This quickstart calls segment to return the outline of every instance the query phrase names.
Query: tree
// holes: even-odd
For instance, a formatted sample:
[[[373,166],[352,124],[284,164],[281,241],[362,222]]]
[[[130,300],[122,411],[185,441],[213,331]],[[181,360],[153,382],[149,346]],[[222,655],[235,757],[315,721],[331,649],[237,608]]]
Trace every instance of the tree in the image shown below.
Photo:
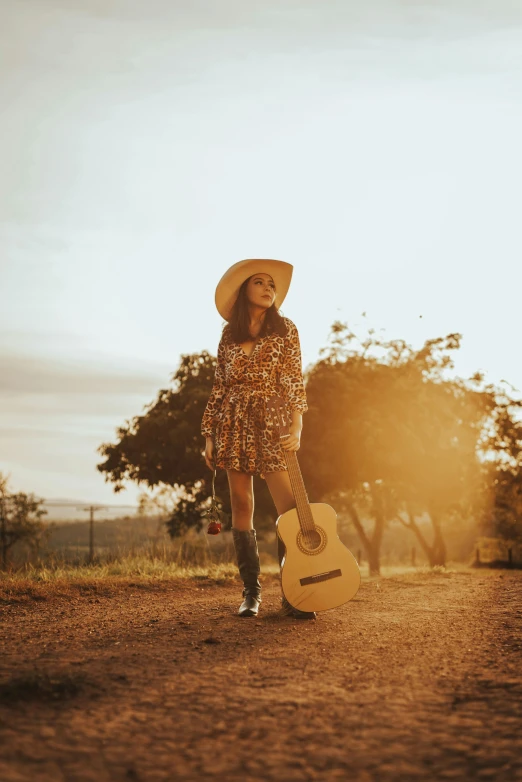
[[[386,522],[398,518],[417,535],[432,564],[444,564],[446,555],[441,519],[465,505],[480,482],[482,470],[479,458],[479,448],[485,424],[491,417],[495,404],[490,393],[477,391],[464,381],[447,378],[446,371],[452,369],[450,353],[460,347],[460,335],[453,334],[426,342],[421,350],[415,351],[403,341],[383,341],[370,331],[367,338],[359,343],[345,324],[335,323],[332,328],[332,340],[325,357],[310,370],[307,386],[309,408],[302,458],[304,472],[312,492],[321,497],[333,493],[341,494],[346,508],[364,545],[372,573],[379,573],[380,547]],[[425,511],[430,515],[434,536],[433,543],[426,542],[414,518]],[[373,519],[373,530],[367,532],[360,516],[361,509]]]
[[[511,541],[522,540],[522,422],[521,417],[522,401],[512,399],[505,388],[489,386],[488,390],[495,396],[496,404],[493,416],[484,441],[484,448],[487,458],[485,469],[487,476],[483,490],[484,500],[479,510],[482,516],[482,528],[487,535],[500,537]]]
[[[492,485],[493,490],[490,496],[490,502],[484,515],[484,523],[485,531],[488,535],[500,537],[507,540],[522,541],[522,473],[520,469],[516,470],[503,467],[495,469]]]
[[[164,498],[163,488],[170,487],[171,512],[166,524],[172,538],[181,535],[190,528],[200,529],[207,524],[203,515],[208,507],[211,490],[212,473],[206,467],[203,457],[203,441],[200,431],[201,419],[212,387],[216,363],[216,358],[205,351],[199,354],[183,355],[177,370],[172,376],[173,387],[159,391],[156,400],[147,406],[143,414],[135,417],[117,429],[118,442],[102,444],[98,450],[105,459],[96,467],[114,487],[116,493],[124,488],[123,482],[128,479],[155,491]],[[256,479],[256,518],[261,529],[274,517],[274,510],[265,482]],[[227,478],[224,471],[218,470],[216,482],[216,492],[219,505],[229,521],[231,512]]]
[[[0,474],[0,540],[2,569],[7,570],[9,555],[13,547],[20,542],[26,542],[35,548],[47,533],[46,527],[40,518],[48,513],[41,507],[43,500],[36,499],[33,494],[27,494],[22,492],[10,493],[8,486],[8,478]]]

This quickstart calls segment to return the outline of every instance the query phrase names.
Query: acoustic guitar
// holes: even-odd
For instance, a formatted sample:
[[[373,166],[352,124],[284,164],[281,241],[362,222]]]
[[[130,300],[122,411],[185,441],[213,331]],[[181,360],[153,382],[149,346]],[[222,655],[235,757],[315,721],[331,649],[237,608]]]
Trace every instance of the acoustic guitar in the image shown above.
[[[356,559],[337,536],[337,518],[335,510],[325,503],[309,503],[296,452],[283,450],[297,508],[280,515],[276,522],[277,533],[286,549],[281,569],[282,592],[292,606],[303,611],[322,611],[332,609],[344,604],[354,597],[360,587],[360,572]],[[289,423],[283,401],[279,396],[273,396],[267,401],[273,420],[278,422],[280,439],[289,436]]]

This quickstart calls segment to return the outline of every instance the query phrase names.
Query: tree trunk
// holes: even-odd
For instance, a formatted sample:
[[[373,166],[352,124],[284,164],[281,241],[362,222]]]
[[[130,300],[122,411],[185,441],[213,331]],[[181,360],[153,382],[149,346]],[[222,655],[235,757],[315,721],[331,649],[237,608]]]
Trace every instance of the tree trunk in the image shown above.
[[[382,504],[382,499],[378,487],[372,485],[371,490],[375,523],[371,539],[366,533],[362,525],[355,507],[349,502],[347,507],[357,532],[365,549],[368,561],[370,575],[380,575],[380,551],[384,528],[384,523],[385,519]]]
[[[434,540],[432,548],[432,556],[430,560],[430,564],[432,567],[437,566],[445,567],[447,554],[446,545],[442,535],[442,532],[439,519],[434,513],[430,512],[430,515],[434,530]]]
[[[369,571],[370,575],[376,576],[380,575],[380,554],[379,550],[372,546],[372,548],[368,555]]]
[[[374,568],[375,557],[372,542],[367,535],[359,518],[356,508],[351,503],[347,503],[347,508],[354,525],[364,547],[370,568],[370,573],[372,573],[372,565]],[[377,557],[377,569],[378,567],[378,555]]]
[[[429,562],[430,562],[431,558],[431,548],[423,536],[420,529],[416,524],[414,515],[409,507],[408,509],[409,524],[404,524],[413,531],[419,542]]]
[[[381,487],[375,484],[370,484],[370,489],[372,497],[373,511],[375,520],[375,524],[371,541],[371,546],[372,550],[369,559],[369,565],[370,575],[380,575],[380,550],[384,531],[385,517],[382,492]]]
[[[437,515],[430,511],[430,517],[434,532],[433,544],[430,546],[424,538],[420,529],[417,525],[412,511],[408,508],[409,523],[402,522],[413,531],[428,559],[430,567],[441,566],[445,566],[446,560],[446,546],[443,538],[439,520]]]

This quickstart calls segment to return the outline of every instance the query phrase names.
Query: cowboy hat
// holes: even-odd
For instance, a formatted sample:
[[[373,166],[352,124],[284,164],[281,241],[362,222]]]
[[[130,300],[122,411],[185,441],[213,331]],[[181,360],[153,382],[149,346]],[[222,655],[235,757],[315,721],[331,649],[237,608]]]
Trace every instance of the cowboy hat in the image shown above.
[[[253,275],[261,273],[269,274],[274,280],[276,291],[275,305],[278,309],[282,304],[288,292],[294,266],[284,261],[269,259],[246,259],[236,263],[227,270],[217,285],[215,296],[215,302],[219,313],[225,320],[230,321],[232,310],[238,296],[240,288],[243,282]]]

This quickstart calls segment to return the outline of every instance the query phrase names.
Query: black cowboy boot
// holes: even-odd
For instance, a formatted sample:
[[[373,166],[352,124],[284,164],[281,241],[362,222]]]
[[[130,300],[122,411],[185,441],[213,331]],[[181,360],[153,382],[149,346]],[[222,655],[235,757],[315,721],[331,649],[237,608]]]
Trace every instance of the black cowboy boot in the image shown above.
[[[297,619],[306,620],[312,620],[316,618],[316,612],[307,612],[299,610],[291,605],[283,594],[282,599],[282,607],[280,613],[283,616],[290,616]],[[278,535],[277,537],[278,553],[279,566],[281,567],[285,552],[285,547]]]
[[[255,530],[247,530],[243,531],[232,528],[232,532],[238,567],[244,585],[243,594],[244,600],[239,609],[239,616],[244,617],[257,616],[261,597],[261,585],[258,578],[260,571],[259,557]]]

